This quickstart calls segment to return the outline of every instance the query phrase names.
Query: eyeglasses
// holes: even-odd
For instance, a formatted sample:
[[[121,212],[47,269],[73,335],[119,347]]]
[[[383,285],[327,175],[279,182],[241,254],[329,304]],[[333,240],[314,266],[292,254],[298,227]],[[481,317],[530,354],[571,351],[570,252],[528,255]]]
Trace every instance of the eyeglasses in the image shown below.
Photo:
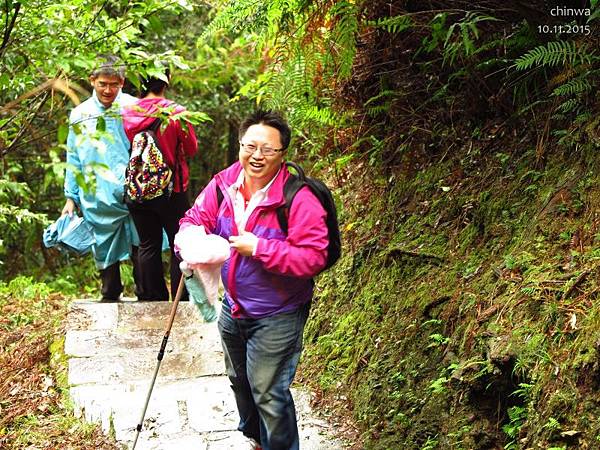
[[[274,149],[270,147],[266,146],[258,147],[254,144],[240,142],[240,145],[244,152],[248,154],[253,154],[258,148],[262,155],[267,157],[272,156],[279,152],[283,150],[283,148],[278,149]]]
[[[105,82],[99,81],[98,83],[97,81],[97,86],[99,89],[103,89],[108,88],[112,90],[120,89],[121,85],[120,83],[112,82]]]

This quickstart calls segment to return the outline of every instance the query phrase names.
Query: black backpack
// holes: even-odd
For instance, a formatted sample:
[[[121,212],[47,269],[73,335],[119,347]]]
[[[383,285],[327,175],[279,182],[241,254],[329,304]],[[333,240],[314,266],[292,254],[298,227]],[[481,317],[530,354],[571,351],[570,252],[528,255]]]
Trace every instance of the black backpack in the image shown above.
[[[341,239],[335,203],[331,191],[322,181],[306,176],[302,168],[294,162],[286,162],[286,166],[293,168],[297,175],[291,174],[284,186],[283,192],[285,199],[285,205],[280,206],[276,211],[280,227],[287,235],[288,229],[288,220],[289,210],[297,192],[304,186],[308,186],[320,202],[327,213],[326,222],[329,240],[328,247],[327,262],[322,271],[326,270],[333,266],[341,256]],[[217,185],[217,199],[219,207],[223,200],[223,193]]]

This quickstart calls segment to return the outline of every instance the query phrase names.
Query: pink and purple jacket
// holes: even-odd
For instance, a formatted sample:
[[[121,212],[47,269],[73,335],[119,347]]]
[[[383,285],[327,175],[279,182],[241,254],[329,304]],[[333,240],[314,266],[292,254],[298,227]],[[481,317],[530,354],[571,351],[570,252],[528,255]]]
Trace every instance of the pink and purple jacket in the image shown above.
[[[175,192],[183,192],[187,190],[189,179],[189,170],[186,158],[194,155],[197,151],[197,138],[191,125],[187,123],[187,130],[183,129],[179,121],[171,120],[164,131],[158,130],[156,134],[166,162],[174,171],[173,187]],[[123,110],[123,122],[126,134],[130,142],[138,132],[146,129],[157,119],[147,115],[156,112],[158,106],[164,108],[174,105],[174,113],[178,113],[186,109],[166,98],[145,98],[137,101]],[[176,156],[178,164],[175,164]]]
[[[267,196],[249,216],[245,229],[259,237],[255,255],[246,257],[232,249],[230,257],[222,266],[221,275],[225,289],[225,297],[235,318],[260,318],[293,310],[310,301],[313,294],[313,278],[325,266],[327,257],[328,231],[325,220],[326,212],[317,198],[307,187],[303,187],[296,195],[289,211],[287,236],[280,228],[275,210],[285,203],[283,189],[285,182],[290,175],[283,164],[281,169],[267,192]],[[241,163],[237,162],[215,176],[197,198],[193,206],[180,221],[180,231],[191,225],[203,225],[207,233],[214,233],[226,239],[239,233],[235,220],[230,188],[236,181],[242,169]],[[217,188],[223,193],[223,201],[218,205]]]

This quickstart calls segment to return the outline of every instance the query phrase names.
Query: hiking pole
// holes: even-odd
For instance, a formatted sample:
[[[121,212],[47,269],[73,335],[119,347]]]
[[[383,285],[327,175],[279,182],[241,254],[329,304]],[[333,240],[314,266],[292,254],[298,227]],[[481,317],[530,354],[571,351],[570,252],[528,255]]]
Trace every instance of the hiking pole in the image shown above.
[[[139,423],[136,428],[136,433],[133,444],[132,450],[135,450],[136,445],[142,428],[144,419],[151,395],[157,376],[162,360],[170,333],[172,327],[179,302],[184,290],[184,276],[182,273],[180,280],[172,307],[170,315],[165,331],[159,352],[157,358],[157,364],[152,379],[147,395]]]

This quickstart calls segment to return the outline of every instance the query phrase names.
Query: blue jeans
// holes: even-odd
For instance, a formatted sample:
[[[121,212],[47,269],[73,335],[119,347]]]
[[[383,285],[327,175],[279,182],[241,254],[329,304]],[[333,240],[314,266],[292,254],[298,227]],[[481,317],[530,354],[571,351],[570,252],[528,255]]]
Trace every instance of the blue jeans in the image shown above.
[[[224,351],[226,369],[235,397],[240,417],[238,430],[259,442],[264,450],[299,450],[299,441],[295,407],[290,390],[302,349],[302,339],[303,331],[310,309],[310,303],[300,306],[297,310],[259,319],[233,319],[228,304],[224,300],[218,324]]]

